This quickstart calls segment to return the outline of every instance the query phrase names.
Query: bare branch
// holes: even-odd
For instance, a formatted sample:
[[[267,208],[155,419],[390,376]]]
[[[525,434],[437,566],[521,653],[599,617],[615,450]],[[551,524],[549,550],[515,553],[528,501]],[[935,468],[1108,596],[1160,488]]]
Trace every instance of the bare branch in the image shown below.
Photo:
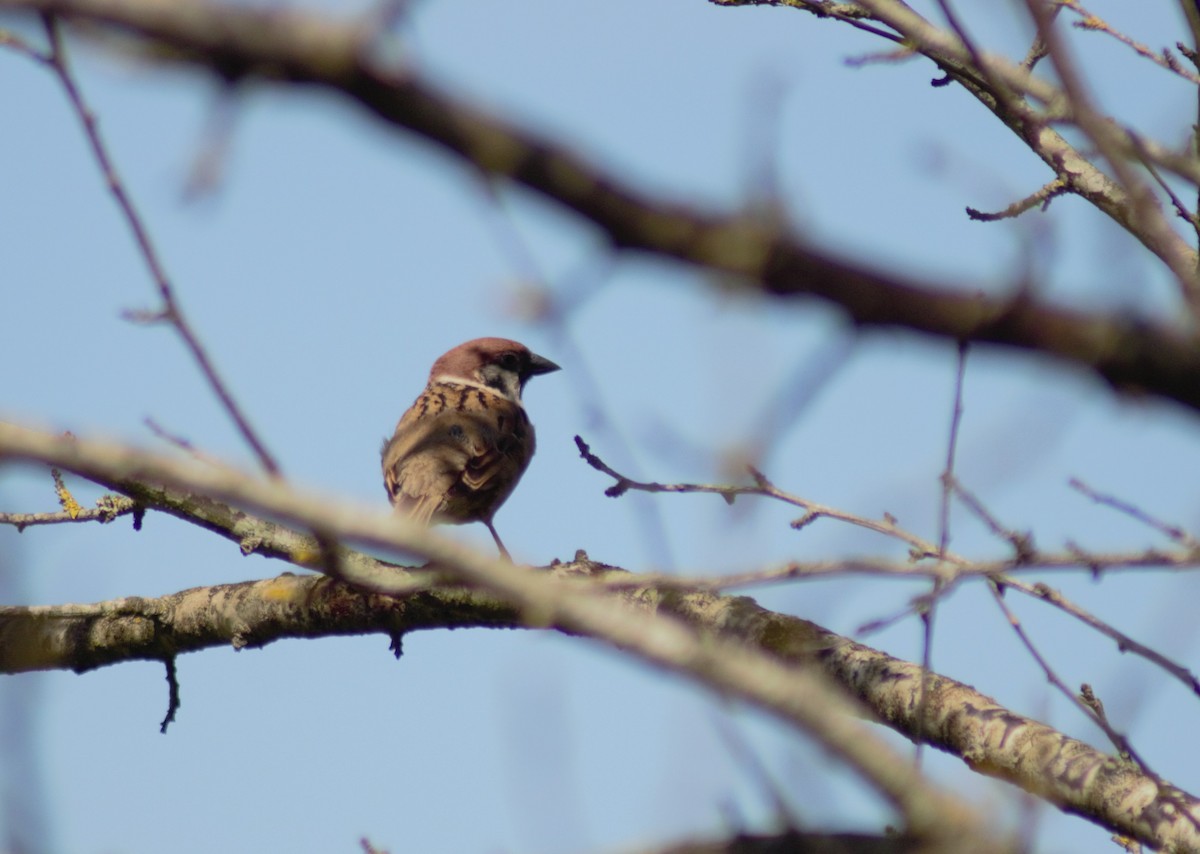
[[[910,560],[915,561],[934,556],[965,564],[964,559],[950,553],[940,552],[936,545],[901,528],[893,517],[887,516],[881,521],[866,518],[806,499],[778,488],[756,469],[749,470],[757,483],[753,486],[739,486],[683,483],[671,484],[635,481],[615,471],[594,454],[583,438],[576,436],[575,441],[582,458],[595,469],[614,478],[618,482],[604,491],[610,497],[618,497],[631,490],[653,493],[701,493],[718,494],[730,505],[739,495],[753,495],[772,498],[802,509],[805,515],[791,523],[798,530],[821,518],[840,520],[905,542],[910,548]]]
[[[1200,345],[1192,336],[1127,316],[1067,311],[1023,293],[999,299],[982,296],[980,290],[927,286],[830,258],[812,249],[775,223],[693,209],[643,194],[575,154],[456,101],[409,71],[387,71],[361,52],[360,29],[311,15],[213,4],[172,4],[140,0],[0,0],[0,6],[42,9],[121,27],[173,47],[176,58],[206,65],[231,78],[251,76],[319,85],[346,94],[386,121],[413,130],[466,159],[483,171],[519,182],[579,212],[602,229],[616,247],[650,251],[731,275],[737,285],[780,296],[813,295],[837,304],[856,324],[904,327],[954,341],[976,341],[1034,350],[1089,369],[1118,388],[1145,391],[1200,409]],[[1131,229],[1120,190],[1036,118],[1039,154],[1070,180],[1072,189],[1114,209],[1113,215]],[[985,54],[989,71],[1015,90],[1060,99],[1061,93],[1016,67]],[[948,50],[946,62],[966,62],[965,52],[922,21],[914,36],[923,50]],[[1149,156],[1167,168],[1191,170],[1190,179],[1200,178],[1200,164],[1165,153],[1146,141]],[[1170,247],[1150,246],[1153,251],[1195,259],[1195,254],[1176,234]],[[865,6],[897,8],[880,0],[863,0]]]
[[[952,32],[933,25],[901,0],[862,0],[857,4],[877,20],[892,28],[901,40],[933,61],[952,79],[958,81],[1021,138],[1074,192],[1085,198],[1128,230],[1167,265],[1180,283],[1181,292],[1190,300],[1200,300],[1196,251],[1169,227],[1145,186],[1121,161],[1125,157],[1156,163],[1200,186],[1200,163],[1193,157],[1170,151],[1166,146],[1147,144],[1145,154],[1139,152],[1128,131],[1106,116],[1101,117],[1088,107],[1078,84],[1061,89],[1030,73],[1038,57],[1054,53],[1054,37],[1043,38],[1023,64],[1014,64],[999,55],[980,51]],[[1119,186],[1048,125],[1056,121],[1069,121],[1079,124],[1101,148],[1118,174]],[[1044,23],[1052,17],[1056,7],[1040,10],[1038,14]],[[812,11],[817,4],[780,3]],[[742,0],[722,5],[756,5],[758,0]],[[1044,106],[1041,112],[1024,99],[1030,97]]]
[[[16,52],[34,61],[47,66],[52,66],[52,58],[44,52],[35,48],[19,36],[11,31],[0,29],[0,46]]]
[[[1113,640],[1121,652],[1131,652],[1149,661],[1162,669],[1178,680],[1196,695],[1200,697],[1200,679],[1187,668],[1133,639],[1066,598],[1058,591],[1043,583],[1029,584],[1010,576],[1002,576],[1000,580],[1005,588],[1017,590],[1025,594],[1049,603]]]
[[[0,513],[0,525],[10,525],[15,527],[19,532],[30,526],[97,521],[101,523],[108,523],[121,516],[137,513],[139,508],[136,502],[122,495],[105,495],[97,501],[95,508],[86,509],[76,506],[75,510],[65,510],[55,513]]]
[[[100,135],[95,115],[87,105],[70,70],[57,19],[49,10],[43,18],[51,49],[46,61],[56,74],[83,129],[106,184],[127,223],[163,302],[163,308],[154,314],[156,318],[169,322],[179,335],[222,405],[267,472],[277,476],[280,472],[279,466],[256,433],[220,376],[205,349],[183,313],[170,280],[149,235],[148,231],[130,196]]]
[[[1021,642],[1042,670],[1047,680],[1077,708],[1101,729],[1119,751],[1122,757],[1127,757],[1138,766],[1145,775],[1154,781],[1159,797],[1179,810],[1192,825],[1194,830],[1200,832],[1200,817],[1189,811],[1188,797],[1160,777],[1135,750],[1126,736],[1115,729],[1103,713],[1102,706],[1096,701],[1090,702],[1086,694],[1082,697],[1073,692],[1061,679],[1033,642],[1019,620],[1004,601],[1000,587],[994,583],[991,587],[994,601],[1002,611]]]
[[[1147,46],[1118,31],[1097,15],[1086,8],[1077,0],[1056,0],[1055,10],[1066,7],[1079,16],[1079,20],[1075,21],[1073,26],[1079,29],[1101,32],[1115,39],[1131,49],[1140,56],[1196,85],[1200,85],[1200,75],[1183,68],[1166,48],[1159,54]]]
[[[954,479],[949,482],[954,494],[999,537],[1013,546],[1012,558],[971,560],[907,530],[888,514],[879,521],[806,499],[778,488],[760,472],[751,469],[756,485],[739,485],[637,482],[606,465],[578,435],[574,438],[582,456],[591,466],[618,481],[605,492],[613,498],[632,490],[654,493],[695,493],[719,495],[729,503],[744,494],[775,499],[805,510],[805,515],[791,523],[798,530],[821,518],[845,522],[904,542],[909,548],[909,561],[902,562],[871,558],[854,558],[818,561],[793,561],[774,567],[747,572],[706,577],[654,576],[655,583],[712,589],[724,589],[841,574],[859,574],[900,577],[926,577],[949,584],[972,577],[999,578],[1013,571],[1040,569],[1085,569],[1094,573],[1127,568],[1193,568],[1200,564],[1200,541],[1179,538],[1187,535],[1171,525],[1161,529],[1182,545],[1179,550],[1168,552],[1159,549],[1114,553],[1091,552],[1074,546],[1058,552],[1039,551],[1029,533],[1008,529],[992,516],[979,500]],[[922,562],[937,557],[937,563]]]
[[[955,378],[946,461],[941,477],[942,493],[939,517],[938,558],[945,559],[950,537],[950,512],[951,498],[956,482],[954,471],[959,432],[963,413],[963,389],[968,351],[967,345],[963,342],[959,348]]]
[[[955,493],[967,508],[981,520],[993,534],[1011,544],[1014,552],[1014,560],[1020,565],[1030,561],[1038,561],[1038,555],[1031,533],[1015,530],[1001,524],[987,509],[977,497],[955,480],[951,485]],[[1089,565],[1094,569],[1094,564]]]
[[[1077,478],[1072,478],[1069,482],[1070,486],[1096,503],[1109,507],[1140,522],[1157,531],[1180,545],[1192,550],[1200,549],[1200,541],[1180,526],[1164,522],[1156,518],[1135,505],[1111,495],[1098,492]]]
[[[954,474],[959,434],[963,412],[963,390],[968,352],[968,345],[964,342],[959,345],[956,367],[945,465],[940,477],[942,489],[938,528],[938,543],[937,556],[940,563],[946,561],[951,534],[950,527],[951,499],[955,482]],[[932,673],[932,656],[936,609],[947,585],[944,575],[939,574],[933,578],[933,585],[928,595],[918,599],[916,605],[922,624],[922,667],[926,674]],[[923,679],[921,696],[918,705],[918,717],[924,721],[928,697]],[[942,5],[946,15],[955,22],[949,3],[943,0]],[[917,763],[922,759],[921,744],[917,744]]]
[[[1060,551],[1051,552],[1033,551],[1006,558],[917,563],[871,557],[854,557],[805,561],[791,561],[745,572],[704,575],[676,575],[640,574],[639,578],[649,579],[662,586],[716,590],[736,589],[799,580],[857,575],[881,578],[940,578],[946,583],[945,592],[953,585],[972,579],[1005,579],[1012,573],[1050,570],[1099,573],[1123,570],[1160,569],[1193,570],[1200,566],[1200,554],[1193,552],[1167,552],[1153,549],[1131,552],[1095,553],[1073,546]]]
[[[1094,105],[1092,96],[1066,44],[1057,32],[1044,0],[1026,0],[1026,4],[1048,49],[1048,55],[1068,97],[1074,121],[1104,156],[1128,198],[1123,225],[1135,234],[1144,235],[1143,242],[1163,260],[1176,278],[1181,293],[1188,302],[1195,318],[1200,319],[1200,280],[1197,276],[1197,253],[1193,250],[1166,252],[1167,247],[1177,245],[1181,238],[1170,226],[1155,195],[1144,177],[1129,166],[1130,144],[1137,135],[1118,129],[1111,117],[1101,114]],[[1145,148],[1133,142],[1133,156],[1140,159]]]

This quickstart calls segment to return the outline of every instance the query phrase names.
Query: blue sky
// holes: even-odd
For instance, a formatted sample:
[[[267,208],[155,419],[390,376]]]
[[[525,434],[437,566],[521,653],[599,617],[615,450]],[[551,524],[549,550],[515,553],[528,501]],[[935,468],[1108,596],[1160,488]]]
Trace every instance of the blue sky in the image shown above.
[[[604,498],[605,479],[579,461],[571,437],[580,432],[613,466],[651,479],[725,479],[721,462],[760,440],[770,403],[807,394],[798,365],[828,362],[835,372],[759,448],[764,469],[784,489],[867,516],[890,512],[916,532],[933,537],[954,370],[953,348],[891,331],[854,336],[826,306],[729,297],[689,271],[640,255],[608,259],[588,226],[523,191],[504,190],[497,210],[471,174],[440,153],[327,95],[254,86],[236,95],[222,181],[208,197],[186,201],[183,189],[221,95],[204,74],[151,68],[84,46],[73,53],[81,83],[195,327],[290,478],[341,495],[384,503],[376,451],[442,351],[479,334],[515,337],[565,368],[530,385],[525,400],[539,434],[539,455],[495,523],[516,558],[542,564],[584,548],[595,558],[635,570],[731,571],[792,557],[899,553],[897,546],[829,522],[793,533],[787,507],[698,496]],[[260,651],[211,650],[179,661],[183,708],[167,737],[157,732],[167,699],[161,666],[135,663],[92,673],[7,676],[0,697],[33,696],[42,788],[52,825],[45,850],[66,852],[353,851],[361,835],[395,852],[604,851],[726,829],[769,827],[771,802],[741,754],[751,750],[800,816],[826,826],[878,829],[886,813],[801,736],[597,646],[548,634],[480,631],[413,635],[396,663],[382,637],[280,643]],[[684,200],[732,208],[745,203],[762,147],[755,139],[777,90],[779,188],[798,230],[847,258],[969,287],[1005,288],[1030,252],[1045,292],[1079,305],[1175,311],[1168,279],[1130,238],[1081,201],[1067,198],[1017,223],[973,224],[963,208],[999,209],[1049,180],[1045,168],[963,91],[931,88],[928,62],[850,69],[842,61],[883,46],[846,28],[785,9],[716,7],[696,0],[484,4],[444,0],[418,4],[399,44],[406,59],[458,94],[575,146],[626,179]],[[126,323],[121,311],[154,306],[154,291],[52,75],[16,54],[0,52],[3,290],[0,417],[163,447],[142,425],[147,416],[219,456],[248,463],[250,457],[170,330]],[[1051,547],[1072,540],[1095,549],[1157,545],[1154,534],[1068,490],[1071,475],[1196,530],[1196,418],[1163,404],[1117,400],[1090,378],[1023,355],[978,350],[969,363],[958,473],[1001,519]],[[87,602],[267,576],[284,570],[173,520],[152,515],[137,535],[124,524],[0,532],[11,602]],[[1195,697],[1056,614],[1012,601],[1070,684],[1089,681],[1159,773],[1196,792]],[[1101,735],[1051,693],[981,585],[956,592],[939,612],[934,668],[1101,747]],[[1194,577],[1142,571],[1092,579],[1063,573],[1046,579],[1131,634],[1185,661],[1195,661]],[[1104,105],[1170,144],[1183,141],[1194,105],[1183,86],[1093,34],[1082,39]],[[760,602],[845,632],[899,609],[920,586],[857,578],[755,591]],[[552,294],[588,293],[559,327],[532,322],[520,312],[530,271],[503,236],[516,229]],[[1016,793],[966,772],[958,760],[930,755],[929,770],[994,814],[1017,816]],[[51,510],[54,492],[43,471],[3,468],[0,495],[6,510]],[[1094,7],[1150,45],[1174,43],[1184,32],[1162,8]],[[1041,851],[1068,851],[1107,843],[1097,828],[1045,811]],[[1025,50],[1007,5],[969,20],[1013,56]],[[864,640],[902,658],[920,656],[920,627],[911,620]],[[1003,554],[979,524],[956,513],[953,546],[970,555]],[[476,525],[454,533],[490,549],[488,533]],[[38,34],[15,16],[0,25]]]

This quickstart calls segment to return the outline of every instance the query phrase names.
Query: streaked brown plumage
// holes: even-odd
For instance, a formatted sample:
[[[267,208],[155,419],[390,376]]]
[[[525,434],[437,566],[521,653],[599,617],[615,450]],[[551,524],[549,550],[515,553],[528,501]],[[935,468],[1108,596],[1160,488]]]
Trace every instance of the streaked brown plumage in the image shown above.
[[[385,487],[394,507],[422,524],[484,522],[503,555],[509,556],[492,523],[493,516],[515,487],[535,451],[535,433],[522,405],[521,392],[530,377],[560,369],[556,364],[531,352],[518,342],[500,338],[479,338],[457,346],[438,359],[431,370],[426,388],[399,420],[393,437],[383,443],[382,464]]]

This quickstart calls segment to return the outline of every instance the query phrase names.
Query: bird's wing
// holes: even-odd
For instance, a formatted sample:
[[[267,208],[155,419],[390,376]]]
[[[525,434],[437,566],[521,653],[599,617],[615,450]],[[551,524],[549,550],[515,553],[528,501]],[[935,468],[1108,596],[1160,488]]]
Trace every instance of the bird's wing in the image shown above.
[[[382,462],[385,485],[393,506],[425,525],[435,521],[471,521],[487,514],[482,505],[471,497],[495,490],[491,485],[505,470],[497,444],[495,430],[487,413],[444,410],[435,414],[402,420],[394,436],[383,448]],[[446,518],[437,520],[438,514],[444,514]]]
[[[424,524],[432,522],[467,463],[467,456],[456,448],[454,443],[445,441],[449,434],[446,415],[431,416],[398,426],[396,433],[384,447],[382,461],[385,486],[392,504],[403,513]]]
[[[399,510],[424,523],[443,522],[459,523],[489,519],[515,486],[534,451],[534,433],[521,405],[487,389],[452,383],[432,383],[399,421],[394,437],[384,444],[382,463],[385,483],[391,501]]]

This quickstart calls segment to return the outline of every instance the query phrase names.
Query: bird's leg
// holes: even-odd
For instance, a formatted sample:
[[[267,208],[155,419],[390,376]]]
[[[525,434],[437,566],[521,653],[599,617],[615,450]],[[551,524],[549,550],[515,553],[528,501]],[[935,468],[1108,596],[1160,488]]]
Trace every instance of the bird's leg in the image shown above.
[[[503,544],[490,519],[484,520],[484,522],[492,536],[500,552],[502,557],[512,563],[511,555]]]

